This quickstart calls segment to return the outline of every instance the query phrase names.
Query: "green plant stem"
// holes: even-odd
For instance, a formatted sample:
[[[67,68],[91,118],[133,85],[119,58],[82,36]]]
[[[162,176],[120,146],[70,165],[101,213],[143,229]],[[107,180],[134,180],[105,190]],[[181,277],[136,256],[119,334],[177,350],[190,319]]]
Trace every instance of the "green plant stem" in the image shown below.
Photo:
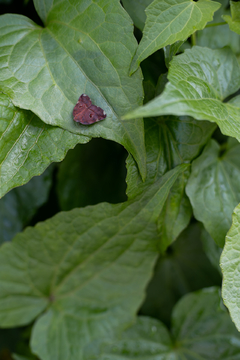
[[[196,37],[196,32],[192,34],[191,37],[191,42],[192,46],[196,46],[197,42]]]
[[[225,25],[228,23],[224,22],[220,22],[218,23],[214,23],[206,25],[206,27],[205,28],[217,26]]]

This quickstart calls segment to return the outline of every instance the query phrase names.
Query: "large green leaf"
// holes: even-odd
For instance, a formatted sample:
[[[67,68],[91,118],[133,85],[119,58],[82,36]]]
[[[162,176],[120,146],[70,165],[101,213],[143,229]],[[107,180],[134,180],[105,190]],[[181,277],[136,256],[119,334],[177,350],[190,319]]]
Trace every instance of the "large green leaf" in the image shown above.
[[[53,162],[61,161],[69,148],[73,148],[78,143],[85,143],[89,141],[88,137],[71,133],[60,128],[50,126],[44,123],[35,115],[31,112],[14,107],[8,96],[4,94],[0,93],[0,198],[12,188],[25,184],[34,176],[39,175]]]
[[[0,25],[0,49],[1,53],[0,68],[0,86],[11,98],[15,106],[30,110],[46,123],[51,125],[58,126],[71,132],[92,137],[101,137],[113,140],[123,145],[135,158],[140,168],[141,174],[145,177],[145,157],[143,121],[139,119],[129,122],[122,122],[120,118],[124,113],[141,104],[143,96],[141,82],[142,78],[141,71],[130,78],[128,74],[129,66],[136,49],[137,43],[133,35],[133,29],[130,18],[120,4],[119,0],[84,1],[74,0],[35,0],[34,4],[45,25],[44,29],[27,18],[19,15],[8,14],[1,16]],[[106,112],[107,116],[105,120],[89,126],[74,122],[72,114],[74,106],[82,93],[89,95],[95,105],[99,106]]]
[[[127,191],[128,198],[133,198],[149,186],[155,182],[167,171],[182,163],[188,163],[198,156],[202,148],[208,140],[216,126],[208,122],[199,122],[189,117],[166,116],[145,121],[145,138],[147,158],[147,177],[144,183],[140,177],[135,163],[130,156],[127,161],[127,182],[128,186]],[[162,252],[174,241],[179,234],[187,225],[190,219],[192,212],[190,204],[185,192],[185,187],[190,172],[186,172],[181,174],[171,190],[159,220],[159,248]]]
[[[194,47],[190,50],[186,50],[183,55],[175,56],[171,63],[168,77],[169,81],[166,86],[164,92],[159,96],[145,105],[126,115],[126,119],[138,117],[148,117],[168,114],[183,115],[188,115],[200,120],[207,120],[217,123],[223,134],[229,135],[236,138],[240,141],[240,95],[227,103],[222,101],[235,92],[240,88],[240,68],[236,56],[228,49],[214,50],[198,47]]]
[[[181,299],[173,311],[171,332],[158,320],[146,317],[139,317],[135,325],[130,328],[123,333],[121,338],[114,341],[108,339],[93,346],[86,351],[85,360],[110,360],[114,359],[123,360],[171,360],[233,360],[240,359],[240,353],[239,348],[240,340],[240,336],[233,324],[228,314],[224,308],[220,308],[219,288],[210,288],[194,293],[188,295]]]
[[[165,254],[160,256],[156,264],[154,274],[148,285],[146,292],[147,294],[144,302],[140,310],[141,314],[157,318],[166,324],[170,324],[171,313],[174,306],[179,299],[184,295],[190,292],[198,290],[210,286],[221,285],[221,278],[218,273],[213,267],[204,252],[200,238],[201,232],[201,228],[198,224],[192,224],[186,229],[182,233]]]
[[[131,17],[133,21],[135,26],[139,28],[141,30],[143,30],[145,24],[146,18],[145,10],[146,8],[153,0],[122,0],[123,5],[124,7]]]
[[[222,294],[223,300],[225,304],[228,308],[230,312],[231,317],[240,332],[240,306],[239,302],[240,294],[239,271],[240,263],[239,251],[240,237],[240,203],[234,210],[232,217],[232,226],[227,234],[224,248],[221,257],[220,261],[220,265],[222,269],[223,275],[223,281]]]
[[[221,7],[214,15],[214,20],[208,25],[212,25],[200,31],[197,32],[197,45],[204,46],[215,49],[216,48],[221,48],[225,46],[229,46],[235,54],[240,54],[240,37],[234,32],[232,32],[226,23],[224,26],[222,16],[225,15],[229,15],[229,11],[227,7],[229,3],[228,0],[222,1],[224,0],[216,0],[223,5]],[[213,26],[216,24],[221,24],[218,26]]]
[[[208,0],[200,0],[196,2],[189,0],[154,0],[146,9],[147,18],[143,33],[143,37],[131,64],[130,73],[136,72],[140,62],[159,49],[176,42],[177,41],[185,40],[193,33],[204,28],[207,22],[212,21],[214,12],[222,5],[216,2]]]
[[[201,156],[193,162],[191,174],[186,188],[186,192],[192,204],[195,218],[203,223],[206,229],[218,245],[224,247],[225,236],[231,225],[231,216],[234,209],[240,201],[240,185],[239,181],[240,175],[240,145],[236,140],[231,139],[228,144],[227,151],[221,155],[221,149],[215,140],[211,140],[204,150]]]
[[[156,221],[172,186],[181,172],[185,170],[187,165],[181,165],[166,174],[143,194],[135,200],[116,205],[105,203],[58,214],[51,219],[39,224],[34,228],[28,228],[21,234],[17,235],[12,242],[3,244],[0,250],[0,327],[8,327],[22,325],[30,322],[40,315],[34,327],[31,342],[33,351],[45,360],[52,359],[65,360],[82,359],[81,354],[83,347],[95,338],[111,335],[133,321],[136,312],[144,298],[144,289],[150,277],[157,254],[157,230]]]
[[[240,34],[240,6],[239,2],[231,1],[230,0],[231,15],[233,16],[225,15],[224,14],[223,18],[228,24],[230,29],[238,34]]]
[[[65,211],[73,209],[75,207],[82,207],[88,205],[93,205],[102,202],[118,203],[126,201],[126,184],[125,180],[126,174],[126,166],[125,162],[126,156],[126,152],[122,146],[114,142],[105,140],[106,139],[92,139],[87,145],[77,145],[74,150],[70,150],[61,165],[60,163],[57,180],[57,191],[59,202],[61,209]]]
[[[23,227],[27,225],[35,213],[37,209],[45,203],[48,197],[49,191],[52,184],[52,175],[53,167],[49,167],[41,176],[34,177],[25,185],[15,189],[13,189],[0,200],[0,244],[6,241],[10,241],[18,232],[22,231]]]

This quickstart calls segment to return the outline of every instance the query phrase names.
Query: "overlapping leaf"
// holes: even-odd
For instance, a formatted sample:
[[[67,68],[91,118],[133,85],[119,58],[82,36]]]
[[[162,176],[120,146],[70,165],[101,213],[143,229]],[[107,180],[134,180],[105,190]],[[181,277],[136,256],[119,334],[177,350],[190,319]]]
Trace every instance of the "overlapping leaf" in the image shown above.
[[[164,254],[160,256],[155,267],[154,274],[148,285],[146,292],[147,294],[144,302],[140,309],[141,314],[157,318],[165,323],[170,325],[171,314],[174,306],[180,298],[190,292],[198,290],[205,287],[221,285],[221,277],[217,271],[212,266],[205,253],[200,238],[201,232],[201,228],[198,224],[191,224],[188,228],[184,230],[168,251]],[[212,240],[214,244],[216,243]],[[218,261],[219,264],[219,256]]]
[[[21,187],[14,189],[4,196],[0,201],[0,244],[6,241],[10,241],[18,232],[22,231],[23,227],[26,226],[33,216],[38,208],[45,203],[48,197],[49,191],[52,184],[52,174],[53,168],[49,167],[41,176],[35,177],[31,179],[28,183]]]
[[[178,360],[183,359],[194,360],[198,359],[211,360],[236,360],[240,359],[239,345],[240,341],[240,336],[225,309],[220,309],[220,298],[218,288],[210,288],[185,296],[176,306],[173,312],[171,335],[165,325],[155,319],[144,317],[139,317],[135,325],[127,330],[119,340],[112,341],[108,339],[93,346],[86,353],[85,360],[111,360],[114,358],[121,360],[140,360],[144,359],[155,360]]]
[[[127,191],[129,198],[133,198],[144,190],[148,186],[156,181],[167,171],[182,163],[187,163],[197,157],[199,153],[211,135],[216,126],[208,122],[199,122],[189,117],[166,116],[145,121],[145,136],[147,159],[147,177],[145,182],[143,183],[138,173],[137,168],[132,158],[128,157],[127,166],[128,170],[127,179],[128,186]],[[160,235],[159,248],[163,250],[174,241],[179,234],[187,225],[190,219],[192,213],[188,198],[185,194],[185,186],[190,173],[186,172],[181,174],[172,189],[165,205],[159,221],[159,227]]]
[[[240,235],[239,237],[240,229],[240,203],[234,210],[232,217],[232,226],[227,234],[224,249],[220,261],[220,265],[222,269],[223,275],[223,283],[222,294],[225,305],[227,306],[230,312],[231,317],[240,332],[240,308],[239,301],[240,295],[239,272],[240,262],[239,251]]]
[[[57,127],[53,127],[43,123],[39,118],[29,111],[21,110],[13,106],[8,96],[4,94],[0,93],[0,198],[11,189],[26,183],[34,176],[39,175],[53,162],[57,162],[62,160],[69,148],[73,148],[78,143],[85,143],[89,141],[88,137],[71,133],[62,129]]]
[[[240,174],[240,146],[238,142],[233,140],[229,142],[227,151],[222,156],[220,146],[212,139],[200,157],[193,162],[191,174],[186,189],[187,195],[189,196],[193,209],[195,218],[203,223],[206,229],[218,245],[223,247],[226,234],[231,225],[231,216],[234,209],[240,201],[240,186],[239,182]]]
[[[235,92],[240,88],[240,68],[236,57],[229,49],[213,50],[207,48],[195,47],[190,50],[186,50],[185,53],[176,57],[172,60],[168,76],[169,82],[166,86],[163,93],[145,105],[126,115],[125,118],[129,119],[140,116],[148,117],[169,114],[184,115],[188,115],[200,120],[207,120],[217,123],[223,134],[229,135],[236,138],[240,141],[240,95],[227,103],[222,101]]]
[[[1,16],[0,25],[0,86],[11,98],[15,106],[30,110],[38,116],[45,123],[63,128],[74,133],[94,137],[101,137],[113,140],[122,144],[135,158],[140,168],[141,174],[145,177],[145,157],[143,123],[140,119],[123,123],[120,118],[125,112],[141,104],[142,98],[141,75],[140,71],[132,77],[127,76],[132,57],[137,47],[137,43],[133,35],[133,28],[129,17],[121,6],[118,0],[89,1],[69,0],[35,0],[34,4],[45,25],[44,29],[27,18],[19,15],[8,14]],[[88,94],[95,105],[100,106],[107,114],[107,118],[103,121],[88,127],[74,122],[72,115],[73,108],[82,92]]]
[[[222,276],[222,274],[220,266],[220,257],[222,252],[222,248],[220,248],[212,238],[208,232],[203,227],[201,234],[201,238],[204,250],[207,256],[212,264],[219,272]]]
[[[181,172],[186,169],[186,165],[181,165],[165,175],[136,200],[116,205],[104,203],[94,206],[59,214],[34,228],[28,228],[10,243],[5,243],[0,250],[0,284],[1,288],[0,299],[0,327],[8,327],[22,325],[32,321],[44,311],[34,326],[31,344],[33,351],[43,359],[80,360],[83,347],[95,338],[112,335],[116,331],[131,323],[137,310],[143,299],[145,286],[151,275],[152,268],[157,255],[156,243],[157,239],[156,221],[172,186]]]
[[[136,71],[141,61],[159,49],[176,42],[177,41],[185,40],[193,33],[197,30],[201,30],[205,27],[206,23],[212,20],[214,12],[220,7],[220,4],[216,2],[207,0],[200,0],[196,2],[189,0],[154,0],[146,9],[147,18],[143,33],[143,37],[131,64],[130,73]]]
[[[220,9],[214,14],[214,18],[210,25],[213,25],[202,30],[197,32],[197,45],[204,46],[214,49],[219,48],[226,46],[230,47],[234,53],[239,54],[240,52],[240,37],[234,32],[232,32],[227,24],[224,25],[222,17],[224,15],[229,15],[229,11],[227,8],[229,4],[229,0],[216,0],[222,5]],[[218,24],[218,26],[212,26]]]
[[[122,2],[124,6],[124,7],[131,17],[133,21],[135,26],[139,28],[141,30],[143,30],[145,24],[146,18],[145,10],[147,7],[153,0],[123,0]]]
[[[228,15],[224,15],[223,18],[228,24],[230,29],[240,35],[240,5],[239,3],[234,1],[230,1],[231,15],[233,16]]]

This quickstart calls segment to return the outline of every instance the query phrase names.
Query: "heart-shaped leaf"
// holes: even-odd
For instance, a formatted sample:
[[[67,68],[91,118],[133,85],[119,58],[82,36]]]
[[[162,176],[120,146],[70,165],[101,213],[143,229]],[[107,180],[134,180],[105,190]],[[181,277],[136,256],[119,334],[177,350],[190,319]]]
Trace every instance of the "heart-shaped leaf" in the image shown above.
[[[214,12],[222,5],[216,2],[208,0],[200,0],[196,2],[189,0],[154,0],[146,9],[147,18],[143,33],[143,37],[138,47],[130,68],[130,73],[134,73],[137,69],[141,61],[142,61],[157,50],[174,43],[177,41],[185,40],[193,33],[204,28],[207,22],[212,21]]]
[[[44,123],[35,115],[29,111],[19,109],[14,106],[7,95],[0,93],[0,198],[12,188],[25,184],[34,176],[39,175],[53,162],[61,161],[64,157],[69,148],[73,148],[78,143],[85,143],[91,139],[81,135],[74,134],[60,128],[50,126]]]
[[[141,360],[145,359],[152,360],[180,360],[184,359],[193,360],[201,359],[208,360],[240,360],[239,346],[240,336],[233,324],[226,310],[220,308],[219,288],[209,288],[198,292],[187,295],[179,301],[173,312],[171,334],[164,324],[155,319],[144,317],[139,317],[135,325],[124,332],[121,338],[114,341],[108,339],[95,345],[94,344],[86,351],[85,360],[110,360],[114,359],[125,360]]]
[[[95,338],[112,335],[132,322],[136,312],[144,297],[144,289],[151,275],[152,269],[157,256],[157,230],[156,221],[172,186],[181,172],[185,170],[187,165],[181,165],[166,174],[143,194],[135,200],[116,205],[105,203],[58,214],[51,219],[39,224],[34,228],[28,228],[21,234],[17,235],[12,242],[3,244],[0,250],[0,327],[8,327],[22,325],[32,321],[40,315],[33,329],[31,345],[34,352],[45,360],[56,359],[61,360],[82,359],[82,348]]]
[[[169,114],[184,115],[188,115],[200,120],[208,120],[212,122],[216,122],[221,129],[222,133],[237,138],[240,142],[240,95],[227,103],[223,102],[228,96],[236,92],[240,86],[240,68],[236,57],[229,49],[213,50],[194,46],[191,50],[187,50],[181,55],[174,57],[171,63],[168,77],[169,81],[167,84],[163,93],[145,105],[126,115],[124,118],[128,119],[138,117],[148,117]]]
[[[142,103],[141,70],[133,77],[128,76],[129,66],[136,49],[137,43],[133,35],[133,28],[129,17],[120,4],[118,0],[95,2],[71,0],[35,0],[34,4],[45,25],[44,29],[27,18],[19,15],[8,14],[1,16],[0,25],[0,49],[1,53],[0,68],[0,88],[10,96],[15,106],[30,110],[38,116],[45,123],[63,128],[74,133],[92,137],[101,137],[113,140],[121,144],[133,155],[139,166],[142,176],[145,177],[145,155],[143,121],[139,119],[131,122],[122,122],[120,116]],[[90,126],[82,125],[73,121],[72,111],[79,97],[83,92],[91,98],[93,104],[102,108],[107,113],[107,118]]]
[[[231,225],[231,218],[233,210],[240,201],[240,185],[239,181],[240,175],[240,145],[236,140],[229,141],[227,151],[221,155],[221,147],[212,139],[204,150],[202,154],[193,162],[191,174],[186,188],[186,192],[192,204],[195,218],[203,223],[206,229],[218,245],[224,247],[225,236]]]

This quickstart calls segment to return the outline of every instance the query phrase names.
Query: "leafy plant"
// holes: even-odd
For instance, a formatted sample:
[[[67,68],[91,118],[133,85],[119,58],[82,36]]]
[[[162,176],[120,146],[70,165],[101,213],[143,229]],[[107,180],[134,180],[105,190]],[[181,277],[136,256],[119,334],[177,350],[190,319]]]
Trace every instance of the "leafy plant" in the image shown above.
[[[212,359],[240,359],[239,253],[240,195],[240,2],[203,0],[122,0],[39,0],[27,1],[3,0],[0,21],[0,292],[0,360],[109,360]],[[89,126],[74,122],[72,112],[80,94],[87,94],[95,105],[101,107],[107,114],[106,119]],[[221,297],[222,272],[224,277]]]

